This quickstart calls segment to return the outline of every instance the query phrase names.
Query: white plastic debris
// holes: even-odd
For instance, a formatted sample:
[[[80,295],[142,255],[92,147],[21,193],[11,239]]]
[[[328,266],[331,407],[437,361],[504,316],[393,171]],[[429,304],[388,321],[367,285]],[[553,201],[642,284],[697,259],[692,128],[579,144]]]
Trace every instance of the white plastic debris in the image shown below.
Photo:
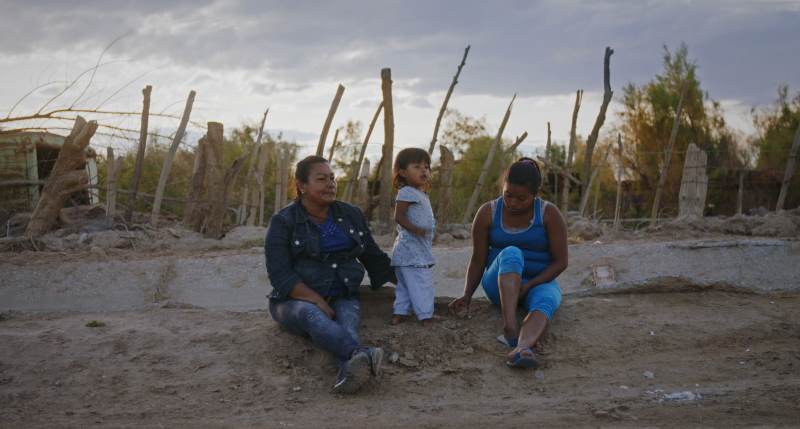
[[[648,370],[649,371],[644,371],[642,375],[646,378],[648,379],[652,379],[654,378],[654,374],[653,372]]]
[[[664,395],[664,399],[670,401],[693,401],[702,399],[702,397],[699,393],[695,393],[691,391],[680,391],[682,392],[677,392],[666,394]]]

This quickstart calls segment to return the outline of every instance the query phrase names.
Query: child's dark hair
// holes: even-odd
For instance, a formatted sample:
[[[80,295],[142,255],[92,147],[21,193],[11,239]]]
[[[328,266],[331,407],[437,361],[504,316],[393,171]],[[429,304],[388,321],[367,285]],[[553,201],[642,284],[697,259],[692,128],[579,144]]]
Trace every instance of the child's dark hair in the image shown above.
[[[508,169],[505,175],[505,181],[515,185],[526,186],[534,196],[538,193],[542,178],[541,177],[541,172],[537,163],[532,158],[522,157],[512,164]]]
[[[303,183],[307,184],[309,181],[309,176],[313,165],[320,163],[328,163],[328,160],[322,157],[314,155],[311,155],[306,157],[297,163],[294,176],[295,177],[296,197],[296,201],[299,201],[301,197],[301,191],[300,193],[299,183]]]
[[[396,156],[393,168],[393,186],[398,189],[407,185],[403,177],[400,176],[399,171],[407,168],[409,164],[425,162],[430,168],[431,162],[430,156],[427,151],[419,148],[407,148],[400,151]]]

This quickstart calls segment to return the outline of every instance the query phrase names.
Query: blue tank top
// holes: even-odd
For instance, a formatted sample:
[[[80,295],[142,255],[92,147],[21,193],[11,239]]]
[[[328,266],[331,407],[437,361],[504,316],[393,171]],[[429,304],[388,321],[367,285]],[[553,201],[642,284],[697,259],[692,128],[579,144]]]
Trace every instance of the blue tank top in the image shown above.
[[[534,199],[534,211],[533,220],[528,228],[519,230],[510,230],[503,226],[503,198],[499,197],[495,200],[492,223],[489,238],[489,248],[487,268],[504,248],[511,246],[517,246],[523,253],[525,264],[522,277],[526,279],[533,278],[544,270],[552,260],[550,252],[548,236],[543,221],[545,203],[538,197]]]

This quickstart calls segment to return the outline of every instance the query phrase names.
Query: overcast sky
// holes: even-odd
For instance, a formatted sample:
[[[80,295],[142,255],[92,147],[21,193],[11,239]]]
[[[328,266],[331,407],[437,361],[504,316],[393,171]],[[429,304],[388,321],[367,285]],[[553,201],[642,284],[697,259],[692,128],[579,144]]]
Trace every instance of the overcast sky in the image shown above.
[[[94,65],[105,46],[122,36],[106,53],[89,89],[75,106],[120,110],[141,109],[141,88],[148,83],[154,86],[151,111],[180,114],[188,90],[197,90],[193,122],[222,121],[228,130],[245,122],[256,123],[267,106],[271,108],[266,128],[271,132],[281,131],[312,151],[339,82],[347,88],[333,125],[340,126],[350,119],[368,122],[380,99],[380,68],[391,67],[394,81],[396,140],[399,147],[428,147],[439,106],[466,45],[473,46],[449,106],[471,116],[484,117],[494,131],[513,93],[519,95],[505,135],[510,139],[526,130],[531,134],[521,149],[528,154],[544,143],[546,122],[551,121],[555,140],[564,141],[567,137],[575,89],[585,89],[578,131],[585,136],[590,131],[601,101],[604,46],[612,46],[611,79],[616,101],[628,82],[645,83],[661,70],[664,44],[674,50],[684,41],[697,64],[702,87],[725,106],[728,122],[743,133],[752,133],[749,108],[774,101],[778,84],[788,83],[795,92],[800,86],[800,1],[763,0],[651,1],[376,1],[138,1],[0,1],[0,26],[4,32],[0,46],[0,116],[5,116],[13,103],[34,87],[50,82],[15,109],[14,114],[32,113],[76,75]],[[53,107],[69,106],[83,90],[90,77],[90,72]],[[153,121],[164,134],[173,133],[178,121]],[[375,131],[370,154],[376,154],[384,133],[380,125]],[[113,124],[138,129],[138,119],[113,118]],[[117,141],[114,146],[125,148],[131,144]]]

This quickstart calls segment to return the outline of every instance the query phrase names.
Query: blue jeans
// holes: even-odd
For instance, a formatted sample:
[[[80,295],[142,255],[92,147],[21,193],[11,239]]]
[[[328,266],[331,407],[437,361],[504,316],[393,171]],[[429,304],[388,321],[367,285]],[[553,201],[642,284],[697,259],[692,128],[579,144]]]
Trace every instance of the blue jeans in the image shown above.
[[[486,295],[495,305],[500,305],[499,283],[498,278],[500,274],[516,273],[522,276],[524,265],[524,258],[521,250],[513,245],[502,250],[484,273],[481,282]],[[555,279],[536,286],[520,297],[520,301],[528,312],[539,311],[547,317],[548,321],[552,321],[553,315],[561,303],[561,291]],[[522,277],[522,284],[529,280]]]
[[[294,299],[282,300],[270,299],[269,310],[274,320],[283,328],[290,333],[301,336],[310,337],[313,343],[324,350],[334,354],[341,363],[349,359],[354,350],[360,347],[360,342],[357,331],[360,320],[360,303],[358,298],[351,297],[345,298],[341,297],[333,300],[330,305],[336,313],[333,321],[317,306],[309,302]]]

